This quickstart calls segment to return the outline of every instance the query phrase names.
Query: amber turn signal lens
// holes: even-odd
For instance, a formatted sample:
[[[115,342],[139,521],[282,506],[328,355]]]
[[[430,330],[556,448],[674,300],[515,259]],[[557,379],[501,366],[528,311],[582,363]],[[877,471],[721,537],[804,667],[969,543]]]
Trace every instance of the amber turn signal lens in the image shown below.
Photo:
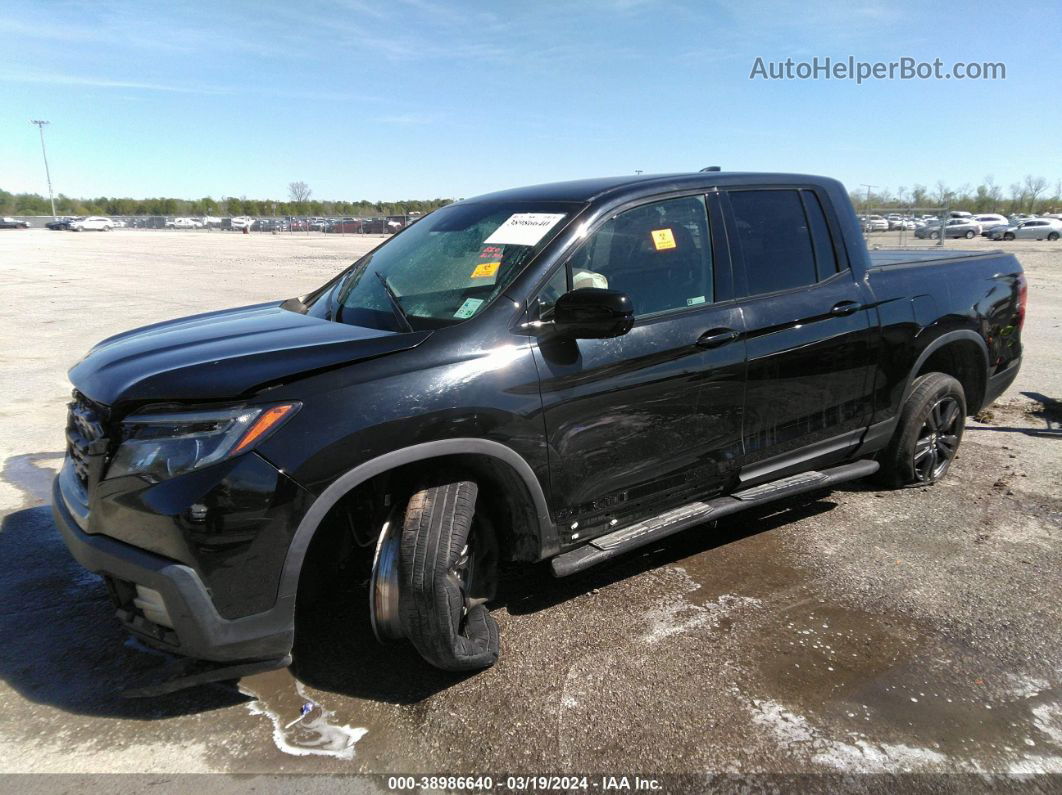
[[[296,404],[285,404],[272,407],[263,412],[248,429],[240,441],[231,451],[229,455],[234,456],[253,446],[260,438],[271,430],[295,409]]]

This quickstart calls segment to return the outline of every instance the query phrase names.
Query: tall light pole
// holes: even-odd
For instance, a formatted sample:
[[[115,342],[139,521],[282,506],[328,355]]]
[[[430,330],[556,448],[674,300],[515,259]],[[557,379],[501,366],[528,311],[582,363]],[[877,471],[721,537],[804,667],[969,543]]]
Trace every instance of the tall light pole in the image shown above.
[[[869,205],[870,201],[871,189],[879,186],[875,185],[864,184],[860,184],[861,187],[865,187],[867,190],[867,196],[864,211],[867,212],[869,211]]]
[[[54,198],[50,176],[50,172],[47,159],[43,130],[44,125],[51,123],[45,120],[31,120],[31,124],[37,125],[39,129],[45,168],[51,206],[53,217],[53,221],[56,217]]]

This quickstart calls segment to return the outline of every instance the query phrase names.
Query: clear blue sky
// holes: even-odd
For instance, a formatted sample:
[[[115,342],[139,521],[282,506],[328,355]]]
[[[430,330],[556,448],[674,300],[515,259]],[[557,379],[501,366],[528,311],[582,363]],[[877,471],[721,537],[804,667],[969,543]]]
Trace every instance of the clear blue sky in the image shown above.
[[[945,179],[953,188],[991,175],[1005,187],[1029,173],[1046,177],[1052,186],[1062,175],[1062,9],[1057,2],[929,4],[898,2],[669,2],[598,0],[448,3],[441,0],[250,2],[6,2],[0,15],[0,187],[10,191],[46,191],[34,117],[52,121],[46,131],[55,190],[71,195],[285,198],[289,181],[304,180],[321,199],[461,197],[513,185],[632,172],[690,171],[714,163],[730,170],[788,170],[833,175],[853,187],[863,182],[893,188]],[[1003,61],[1008,71],[1005,81],[750,81],[753,60],[808,59],[813,56],[867,60]]]

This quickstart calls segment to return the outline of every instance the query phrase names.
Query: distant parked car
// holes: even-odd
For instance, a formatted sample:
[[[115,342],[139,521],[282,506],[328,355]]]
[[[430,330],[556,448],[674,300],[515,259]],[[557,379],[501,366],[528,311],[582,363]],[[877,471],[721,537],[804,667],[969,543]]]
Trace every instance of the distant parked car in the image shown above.
[[[213,228],[220,227],[222,223],[222,219],[218,217],[208,216],[203,216],[200,220],[202,226],[208,228],[215,227]]]
[[[193,229],[202,228],[203,226],[202,222],[193,218],[183,217],[178,217],[166,222],[166,228],[179,229]]]
[[[60,230],[69,230],[72,223],[79,219],[69,217],[65,217],[59,218],[45,224],[46,229],[59,231]]]
[[[997,214],[982,214],[974,217],[974,220],[981,225],[981,235],[987,236],[989,230],[1000,225],[1008,225],[1008,219],[1004,216]]]
[[[231,217],[230,225],[233,230],[241,231],[252,228],[255,224],[256,220],[248,216],[237,216],[232,218]]]
[[[127,221],[120,219],[112,219],[114,228],[127,228]]]
[[[966,218],[951,218],[944,223],[944,236],[948,238],[957,238],[962,237],[971,239],[980,234],[981,229],[978,223]],[[915,230],[915,237],[922,239],[939,239],[941,235],[941,226],[939,222],[930,223]]]
[[[9,217],[0,218],[0,229],[24,229],[29,227],[28,222]]]
[[[1062,236],[1062,221],[1051,218],[1032,218],[1007,227],[998,227],[992,230],[991,240],[1003,240],[1028,239],[1056,241]]]
[[[879,215],[868,215],[863,220],[863,230],[866,232],[883,232],[889,230],[889,223],[886,219]]]
[[[265,218],[257,221],[256,227],[257,231],[270,232],[280,232],[288,230],[288,222],[283,219],[277,218]]]
[[[115,226],[111,219],[100,216],[91,216],[81,220],[75,221],[70,224],[70,229],[74,231],[110,231]]]
[[[357,219],[351,219],[349,218],[333,222],[325,227],[324,231],[329,233],[348,234],[359,233],[363,231],[363,225],[361,221]]]

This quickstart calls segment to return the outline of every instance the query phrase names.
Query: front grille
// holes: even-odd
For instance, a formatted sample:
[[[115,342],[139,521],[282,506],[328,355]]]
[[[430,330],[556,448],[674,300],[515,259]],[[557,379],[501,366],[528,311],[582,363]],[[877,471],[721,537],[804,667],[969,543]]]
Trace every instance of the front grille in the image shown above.
[[[93,459],[102,456],[107,448],[106,427],[106,410],[75,392],[73,401],[69,404],[68,421],[66,431],[68,446],[67,451],[73,465],[77,480],[83,488],[87,488]]]

